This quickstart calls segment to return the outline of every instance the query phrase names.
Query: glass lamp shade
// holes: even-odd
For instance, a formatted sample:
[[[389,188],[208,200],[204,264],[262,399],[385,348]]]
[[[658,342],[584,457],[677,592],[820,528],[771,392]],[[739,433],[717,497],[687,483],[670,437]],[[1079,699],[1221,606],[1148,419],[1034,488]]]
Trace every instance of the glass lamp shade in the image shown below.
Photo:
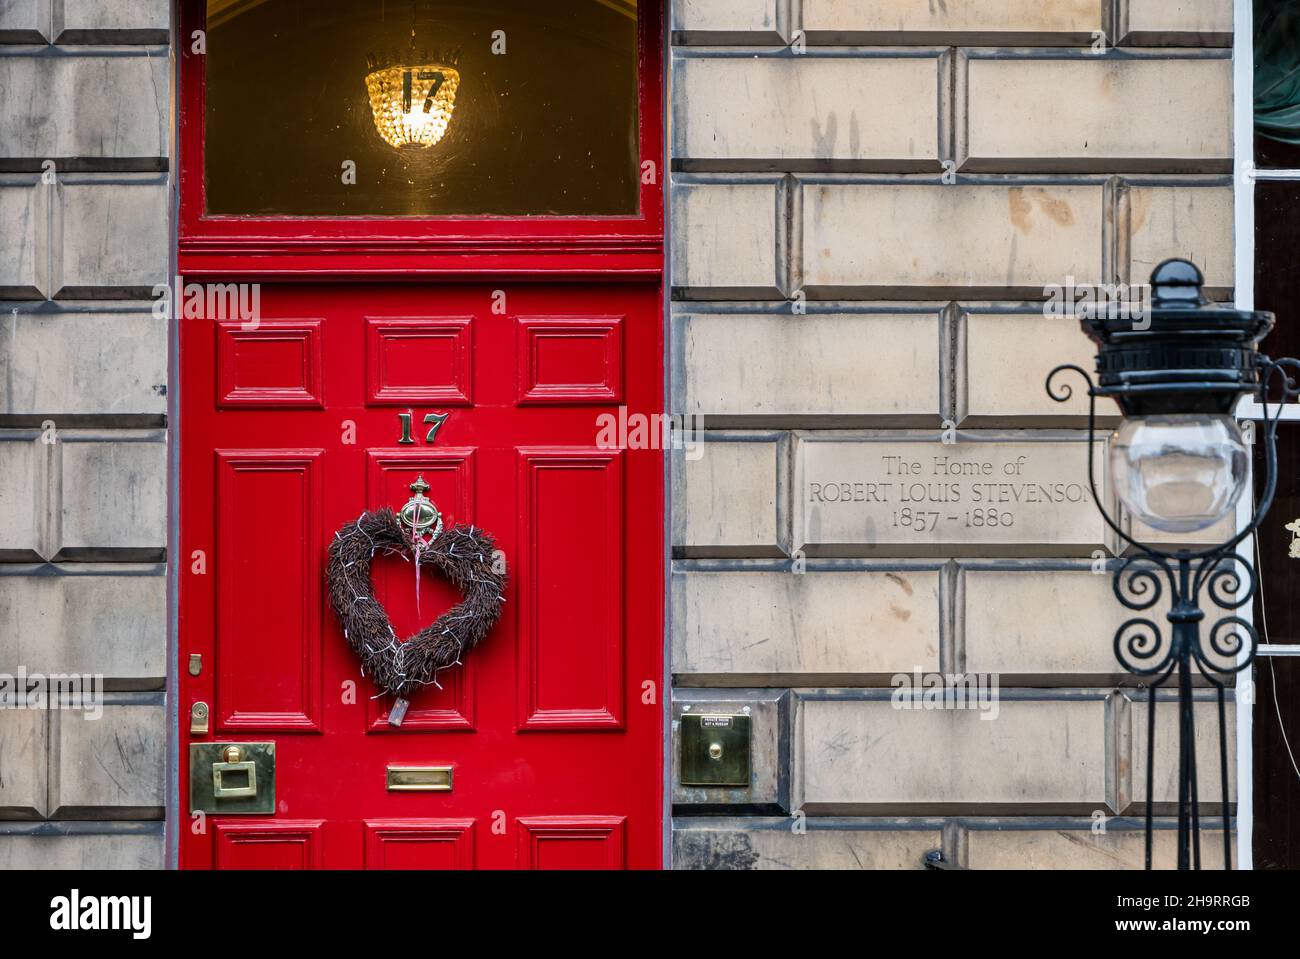
[[[1185,533],[1208,528],[1226,517],[1233,509],[1246,483],[1248,452],[1237,425],[1232,416],[1211,414],[1140,415],[1125,418],[1110,438],[1109,457],[1112,480],[1116,494],[1130,513],[1157,530],[1174,533]]]
[[[458,70],[437,63],[408,66],[397,66],[375,70],[367,75],[366,84],[377,133],[390,145],[396,148],[426,148],[436,145],[445,135],[452,116],[459,79]]]

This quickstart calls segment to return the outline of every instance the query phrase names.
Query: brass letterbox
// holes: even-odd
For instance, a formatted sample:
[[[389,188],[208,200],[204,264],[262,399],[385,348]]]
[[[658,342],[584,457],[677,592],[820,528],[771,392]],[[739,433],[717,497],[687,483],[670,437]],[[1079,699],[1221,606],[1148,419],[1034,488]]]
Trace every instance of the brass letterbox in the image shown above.
[[[453,787],[453,768],[449,766],[402,766],[388,765],[386,769],[386,787],[389,792],[451,792]]]
[[[240,814],[271,814],[275,812],[275,742],[253,743],[196,743],[189,746],[189,775],[190,811],[217,815]]]
[[[751,740],[750,715],[686,713],[680,717],[680,777],[682,786],[715,786],[746,787],[750,785],[751,773]]]

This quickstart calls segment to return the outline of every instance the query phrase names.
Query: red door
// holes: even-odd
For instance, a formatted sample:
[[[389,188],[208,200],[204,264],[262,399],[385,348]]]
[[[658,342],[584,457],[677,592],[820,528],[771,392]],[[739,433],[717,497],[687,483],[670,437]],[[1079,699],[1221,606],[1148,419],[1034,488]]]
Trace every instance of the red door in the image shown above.
[[[663,410],[661,193],[656,176],[639,178],[636,214],[624,217],[430,218],[209,216],[205,204],[204,56],[189,53],[183,63],[181,271],[187,283],[255,283],[261,306],[256,321],[212,315],[178,319],[180,383],[180,805],[190,816],[179,832],[181,866],[198,868],[650,868],[661,865],[663,843],[663,450],[608,443],[610,421],[636,423]],[[447,524],[475,524],[495,536],[511,576],[502,618],[485,640],[411,703],[400,727],[387,722],[393,699],[366,681],[326,602],[324,568],[330,537],[364,510],[402,506],[419,474]],[[272,810],[194,814],[189,784],[208,789],[213,758],[190,747],[224,744],[274,746]],[[417,595],[412,563],[377,556],[372,581],[398,636],[410,636],[460,599],[427,565]],[[640,156],[659,158],[658,11],[642,6],[637,28]],[[439,792],[395,789],[391,769],[438,769]],[[473,94],[473,69],[462,65],[461,98]],[[187,5],[188,27],[203,23],[203,3]],[[268,769],[259,766],[257,788],[266,797]]]

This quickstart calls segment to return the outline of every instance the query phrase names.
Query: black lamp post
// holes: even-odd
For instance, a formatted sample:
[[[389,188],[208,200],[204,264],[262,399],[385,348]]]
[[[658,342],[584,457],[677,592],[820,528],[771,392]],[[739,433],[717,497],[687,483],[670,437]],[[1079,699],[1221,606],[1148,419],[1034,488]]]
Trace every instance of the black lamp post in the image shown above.
[[[1218,748],[1225,866],[1231,868],[1225,689],[1254,659],[1259,638],[1248,620],[1224,614],[1202,636],[1203,594],[1216,608],[1234,610],[1251,601],[1258,585],[1254,567],[1235,553],[1237,545],[1256,530],[1272,503],[1276,482],[1275,436],[1280,403],[1300,396],[1294,376],[1300,365],[1296,359],[1270,360],[1256,346],[1273,326],[1273,314],[1210,306],[1202,293],[1203,276],[1191,262],[1175,258],[1159,264],[1152,275],[1152,309],[1141,320],[1088,316],[1081,320],[1082,329],[1097,345],[1096,382],[1078,365],[1060,365],[1047,376],[1047,393],[1061,403],[1073,394],[1069,385],[1053,386],[1054,377],[1067,370],[1083,376],[1089,391],[1088,476],[1094,499],[1107,525],[1133,550],[1114,569],[1113,590],[1120,603],[1134,612],[1149,611],[1160,602],[1167,584],[1170,604],[1164,629],[1148,615],[1127,619],[1114,634],[1114,650],[1125,670],[1144,678],[1148,691],[1146,775],[1147,785],[1145,864],[1152,866],[1152,787],[1156,690],[1177,674],[1179,732],[1178,869],[1201,868],[1200,826],[1192,671],[1199,672],[1217,692],[1219,734]],[[1117,401],[1124,418],[1107,442],[1113,491],[1131,515],[1158,530],[1183,534],[1209,528],[1232,514],[1249,476],[1249,447],[1231,413],[1240,396],[1254,394],[1265,408],[1262,429],[1267,471],[1263,492],[1249,523],[1222,544],[1206,549],[1162,550],[1132,538],[1112,517],[1097,492],[1093,469],[1096,399],[1107,396]],[[1279,394],[1270,416],[1268,402],[1270,390]]]

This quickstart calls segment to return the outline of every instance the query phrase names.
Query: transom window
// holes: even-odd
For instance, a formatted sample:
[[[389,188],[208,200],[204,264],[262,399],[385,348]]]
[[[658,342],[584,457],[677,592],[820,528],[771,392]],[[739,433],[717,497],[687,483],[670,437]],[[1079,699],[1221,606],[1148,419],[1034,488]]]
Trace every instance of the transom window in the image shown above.
[[[639,213],[639,171],[636,0],[222,0],[207,0],[205,120],[205,211],[207,215],[342,216],[633,216]]]

